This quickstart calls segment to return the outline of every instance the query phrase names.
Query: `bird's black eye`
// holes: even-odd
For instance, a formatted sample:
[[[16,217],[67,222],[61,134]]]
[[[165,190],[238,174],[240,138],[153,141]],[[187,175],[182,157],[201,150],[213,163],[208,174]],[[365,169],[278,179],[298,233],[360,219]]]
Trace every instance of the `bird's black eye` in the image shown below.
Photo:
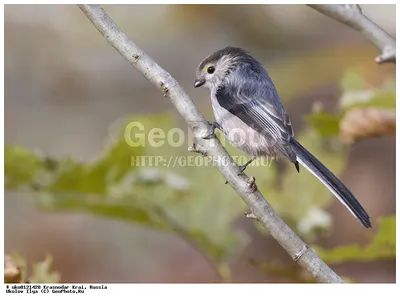
[[[213,74],[215,70],[216,69],[212,66],[209,66],[210,67],[207,67],[206,71],[208,72],[206,73]]]

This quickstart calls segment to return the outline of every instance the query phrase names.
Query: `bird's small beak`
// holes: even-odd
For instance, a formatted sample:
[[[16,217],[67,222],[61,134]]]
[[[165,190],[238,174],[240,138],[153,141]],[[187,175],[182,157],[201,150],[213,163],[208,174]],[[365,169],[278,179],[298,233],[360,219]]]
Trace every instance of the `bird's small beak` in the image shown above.
[[[196,79],[194,83],[194,86],[195,88],[200,87],[205,84],[205,79]]]

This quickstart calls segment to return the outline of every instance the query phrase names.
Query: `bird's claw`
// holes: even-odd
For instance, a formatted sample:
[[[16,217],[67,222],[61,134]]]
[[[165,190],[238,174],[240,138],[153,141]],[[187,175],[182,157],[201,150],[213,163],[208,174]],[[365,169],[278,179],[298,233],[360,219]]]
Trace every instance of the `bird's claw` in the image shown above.
[[[214,130],[210,130],[212,131],[204,137],[202,138],[206,140],[207,140],[212,138],[214,135]]]
[[[241,165],[243,166],[239,166],[239,171],[237,175],[239,176],[239,175],[243,174],[243,173],[247,167],[247,165]]]
[[[239,167],[239,173],[236,175],[240,175],[246,170],[247,166],[248,166],[257,158],[253,156],[253,157],[244,164],[240,166]]]
[[[210,132],[204,137],[202,138],[204,139],[208,139],[212,138],[215,134],[215,132],[214,132],[216,128],[220,129],[220,125],[216,122],[212,122],[208,121],[207,123],[211,126]]]

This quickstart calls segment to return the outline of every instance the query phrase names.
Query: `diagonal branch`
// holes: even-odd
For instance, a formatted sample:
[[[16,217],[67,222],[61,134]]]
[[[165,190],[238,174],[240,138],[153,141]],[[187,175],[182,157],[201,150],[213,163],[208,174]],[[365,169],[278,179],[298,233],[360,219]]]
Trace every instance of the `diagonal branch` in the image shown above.
[[[362,13],[362,11],[359,5],[330,5],[326,4],[316,5],[308,5],[308,6],[327,16],[345,24],[357,30],[363,35],[377,48],[381,51],[381,55],[380,55],[374,59],[378,63],[391,62],[396,63],[396,41],[385,31],[375,23]]]
[[[154,61],[133,42],[114,22],[99,5],[78,5],[82,11],[109,43],[143,75],[159,89],[163,92],[164,96],[170,100],[189,125],[197,141],[198,148],[205,154],[209,155],[222,174],[248,206],[255,217],[271,234],[295,261],[311,273],[317,281],[327,283],[343,283],[344,281],[317,256],[315,252],[306,245],[283,221],[276,213],[256,187],[254,178],[249,178],[245,175],[238,176],[239,169],[220,142],[215,137],[209,140],[202,139],[210,130],[209,125],[179,84],[174,78]]]

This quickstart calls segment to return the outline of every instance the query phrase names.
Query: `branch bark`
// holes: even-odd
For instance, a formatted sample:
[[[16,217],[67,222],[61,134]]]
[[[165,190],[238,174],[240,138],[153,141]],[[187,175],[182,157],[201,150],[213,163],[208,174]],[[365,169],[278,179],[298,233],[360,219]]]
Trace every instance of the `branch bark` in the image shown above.
[[[332,18],[353,28],[360,32],[365,37],[377,48],[381,51],[381,55],[380,55],[374,59],[378,63],[391,62],[396,63],[396,41],[385,31],[362,13],[361,7],[358,5],[336,5],[322,4],[320,5],[307,5],[310,7],[327,16]]]
[[[129,38],[116,24],[99,5],[78,5],[82,11],[109,43],[143,75],[160,90],[173,104],[189,125],[196,139],[198,148],[211,157],[215,165],[237,193],[249,207],[254,216],[271,234],[288,253],[291,257],[309,272],[317,281],[325,283],[343,283],[344,281],[317,256],[315,252],[306,245],[283,221],[276,213],[257,188],[253,178],[248,178],[245,174],[238,176],[239,168],[216,137],[209,140],[201,139],[209,133],[210,128],[204,117],[197,109],[183,89],[174,78],[154,61]]]

